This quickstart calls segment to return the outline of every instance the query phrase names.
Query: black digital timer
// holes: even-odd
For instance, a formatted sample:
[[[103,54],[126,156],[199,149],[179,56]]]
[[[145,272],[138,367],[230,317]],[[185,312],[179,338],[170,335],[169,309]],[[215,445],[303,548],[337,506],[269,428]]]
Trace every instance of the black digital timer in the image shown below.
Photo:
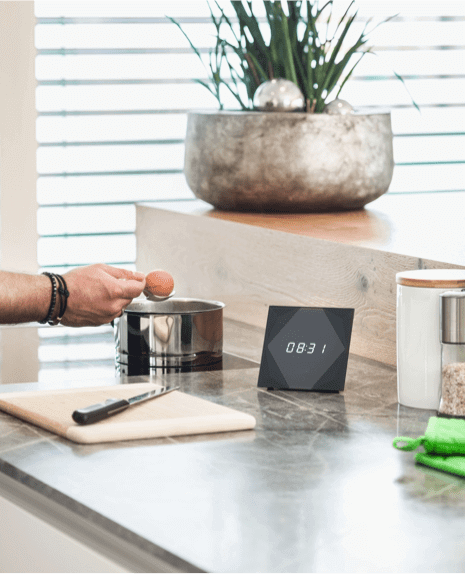
[[[258,382],[258,386],[274,389],[304,390],[337,392],[344,389],[353,319],[355,309],[274,306],[270,306],[267,322]]]

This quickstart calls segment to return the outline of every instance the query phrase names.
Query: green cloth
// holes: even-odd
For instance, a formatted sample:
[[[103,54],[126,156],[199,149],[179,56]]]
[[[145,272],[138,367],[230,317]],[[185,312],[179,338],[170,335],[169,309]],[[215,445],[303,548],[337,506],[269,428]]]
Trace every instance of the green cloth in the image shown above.
[[[416,462],[450,473],[465,477],[465,456],[456,456],[459,455],[465,455],[465,420],[453,418],[431,417],[429,420],[425,435],[414,439],[407,437],[396,437],[393,442],[393,446],[399,450],[410,451],[416,450],[419,446],[423,446],[426,452],[424,453],[416,453],[415,458]],[[399,446],[398,443],[407,443],[403,446]]]
[[[446,456],[432,455],[424,453],[416,453],[415,458],[416,462],[439,470],[460,476],[465,477],[465,456]]]

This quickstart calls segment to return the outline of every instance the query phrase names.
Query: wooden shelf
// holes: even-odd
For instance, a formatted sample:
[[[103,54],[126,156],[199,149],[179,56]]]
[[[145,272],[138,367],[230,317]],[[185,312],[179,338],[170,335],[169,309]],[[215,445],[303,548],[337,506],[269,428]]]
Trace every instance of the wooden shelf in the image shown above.
[[[203,216],[281,231],[294,234],[421,258],[429,259],[458,266],[465,266],[465,192],[444,192],[436,193],[387,194],[368,204],[363,210],[335,213],[293,214],[263,214],[219,211],[201,200],[159,203],[155,207],[181,213]]]
[[[137,269],[146,272],[158,267],[169,270],[175,278],[177,296],[218,299],[226,303],[224,312],[226,317],[264,328],[269,305],[354,307],[355,313],[351,352],[392,365],[396,365],[396,272],[415,269],[465,268],[465,242],[462,238],[464,233],[465,192],[434,194],[388,194],[369,204],[364,210],[329,214],[261,214],[218,211],[200,200],[137,205]]]

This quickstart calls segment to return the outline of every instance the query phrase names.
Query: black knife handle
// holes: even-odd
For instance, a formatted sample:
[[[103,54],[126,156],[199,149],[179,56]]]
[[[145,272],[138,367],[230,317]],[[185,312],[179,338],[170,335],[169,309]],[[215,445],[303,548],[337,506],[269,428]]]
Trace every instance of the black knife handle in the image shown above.
[[[80,424],[88,424],[96,422],[125,409],[131,405],[127,400],[110,398],[105,401],[105,402],[92,405],[91,406],[79,409],[73,412],[72,417],[74,421]]]

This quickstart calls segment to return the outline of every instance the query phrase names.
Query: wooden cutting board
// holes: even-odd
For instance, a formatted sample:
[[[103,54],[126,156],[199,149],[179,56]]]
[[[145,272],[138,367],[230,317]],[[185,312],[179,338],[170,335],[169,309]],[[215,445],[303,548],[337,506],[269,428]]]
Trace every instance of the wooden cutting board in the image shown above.
[[[161,437],[245,430],[254,428],[256,423],[253,416],[178,391],[174,391],[131,407],[106,419],[93,424],[81,426],[73,421],[72,416],[74,410],[105,401],[109,398],[128,398],[159,387],[152,383],[138,383],[94,388],[5,393],[0,394],[0,410],[78,443],[95,443]]]

